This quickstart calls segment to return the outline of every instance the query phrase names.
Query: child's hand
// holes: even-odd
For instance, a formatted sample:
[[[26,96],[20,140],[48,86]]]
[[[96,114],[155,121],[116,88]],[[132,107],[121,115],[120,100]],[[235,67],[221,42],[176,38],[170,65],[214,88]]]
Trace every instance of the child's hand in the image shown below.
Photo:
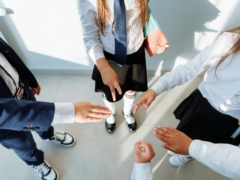
[[[121,95],[122,93],[121,88],[119,84],[118,77],[114,70],[111,68],[106,68],[101,74],[103,82],[105,85],[109,86],[110,90],[112,95],[113,101],[116,101],[116,93],[115,89],[117,89],[118,93]]]
[[[155,46],[155,52],[158,54],[160,54],[164,52],[169,46],[170,45],[166,44],[163,46]]]
[[[41,87],[39,83],[38,82],[38,87],[36,88],[31,88],[30,86],[30,89],[35,96],[36,94],[39,95],[41,91]]]
[[[188,155],[189,153],[189,149],[190,145],[193,140],[190,138],[185,134],[180,131],[176,130],[176,129],[169,126],[162,127],[158,126],[157,128],[154,128],[154,135],[159,139],[164,142],[163,147],[175,153],[179,154]]]
[[[143,96],[140,100],[135,103],[134,105],[135,109],[134,107],[134,111],[133,113],[135,114],[140,106],[143,105],[146,109],[151,105],[152,101],[154,101],[156,97],[156,92],[154,90],[150,89],[143,95]]]
[[[151,160],[155,155],[154,149],[153,149],[152,145],[148,142],[144,142],[138,141],[140,142],[136,142],[134,145],[135,159],[136,163],[146,163],[151,161]],[[142,150],[143,149],[145,150]]]
[[[96,64],[101,74],[103,83],[109,87],[112,95],[113,101],[116,101],[116,93],[115,89],[117,89],[117,90],[120,95],[122,94],[121,87],[120,88],[118,77],[115,71],[111,68],[106,60],[107,59],[102,58],[97,61]]]

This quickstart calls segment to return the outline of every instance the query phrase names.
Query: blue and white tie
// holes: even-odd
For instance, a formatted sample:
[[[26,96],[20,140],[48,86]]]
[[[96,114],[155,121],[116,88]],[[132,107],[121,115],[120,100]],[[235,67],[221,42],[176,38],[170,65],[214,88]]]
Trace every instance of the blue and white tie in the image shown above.
[[[115,63],[121,66],[122,66],[126,63],[127,59],[127,55],[126,40],[126,16],[125,5],[124,0],[114,0],[114,26],[115,32],[114,30],[115,40]]]

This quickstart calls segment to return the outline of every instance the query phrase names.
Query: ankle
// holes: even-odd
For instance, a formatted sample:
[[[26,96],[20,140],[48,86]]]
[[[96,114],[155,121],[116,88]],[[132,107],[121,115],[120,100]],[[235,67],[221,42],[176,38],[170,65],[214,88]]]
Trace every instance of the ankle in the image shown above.
[[[110,124],[114,124],[115,122],[115,118],[116,114],[112,114],[107,118],[106,119],[107,123]]]

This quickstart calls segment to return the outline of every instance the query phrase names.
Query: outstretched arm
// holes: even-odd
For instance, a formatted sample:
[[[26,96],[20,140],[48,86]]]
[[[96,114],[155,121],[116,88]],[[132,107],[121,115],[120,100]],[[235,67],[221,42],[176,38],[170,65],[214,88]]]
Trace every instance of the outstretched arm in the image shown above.
[[[151,144],[147,142],[143,142],[139,141],[134,144],[135,159],[136,163],[134,165],[132,173],[131,180],[152,180],[153,177],[152,170],[150,162],[151,160],[155,155],[155,153],[153,149]]]
[[[155,136],[164,142],[163,147],[176,153],[181,154],[188,154],[200,162],[217,172],[232,179],[240,179],[240,148],[229,144],[215,144],[208,142],[197,140],[193,140],[191,139],[183,133],[169,126],[159,127],[155,128],[154,132]]]
[[[47,131],[50,125],[52,124],[67,123],[71,123],[75,122],[79,123],[94,122],[100,122],[103,118],[107,118],[112,112],[106,107],[92,104],[88,102],[78,102],[73,104],[71,103],[53,103],[34,101],[21,100],[6,98],[0,98],[0,129],[6,129],[18,131],[32,130],[33,131]]]

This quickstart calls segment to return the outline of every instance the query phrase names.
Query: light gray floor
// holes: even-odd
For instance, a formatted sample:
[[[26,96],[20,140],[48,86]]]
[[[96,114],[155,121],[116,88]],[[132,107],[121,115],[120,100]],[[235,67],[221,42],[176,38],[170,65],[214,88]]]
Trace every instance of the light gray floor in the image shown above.
[[[130,179],[132,168],[134,163],[133,144],[139,140],[151,142],[156,153],[152,163],[154,174],[154,179],[165,180],[225,180],[227,179],[194,160],[178,168],[171,166],[168,161],[169,157],[166,152],[166,150],[161,147],[162,143],[153,135],[153,128],[159,125],[170,125],[176,127],[179,121],[175,119],[172,113],[176,106],[195,89],[201,80],[201,75],[186,84],[175,88],[169,91],[164,93],[157,98],[148,110],[140,108],[136,116],[138,124],[138,128],[137,132],[132,134],[128,132],[121,114],[122,108],[122,102],[116,103],[117,111],[117,127],[115,133],[111,135],[106,132],[104,126],[104,122],[92,124],[75,124],[55,125],[56,128],[64,130],[73,134],[77,141],[74,147],[68,148],[64,148],[57,145],[42,141],[34,132],[33,134],[39,148],[45,152],[45,158],[59,173],[62,180],[126,180]],[[89,101],[96,104],[102,104],[101,94],[93,91],[94,83],[89,76],[65,75],[36,75],[36,76],[42,87],[41,95],[36,98],[40,101],[69,102],[84,101]],[[0,146],[0,180],[37,180],[31,168],[26,165],[11,151]],[[157,77],[149,76],[149,86],[155,81]],[[138,93],[137,100],[141,97],[143,93]]]

